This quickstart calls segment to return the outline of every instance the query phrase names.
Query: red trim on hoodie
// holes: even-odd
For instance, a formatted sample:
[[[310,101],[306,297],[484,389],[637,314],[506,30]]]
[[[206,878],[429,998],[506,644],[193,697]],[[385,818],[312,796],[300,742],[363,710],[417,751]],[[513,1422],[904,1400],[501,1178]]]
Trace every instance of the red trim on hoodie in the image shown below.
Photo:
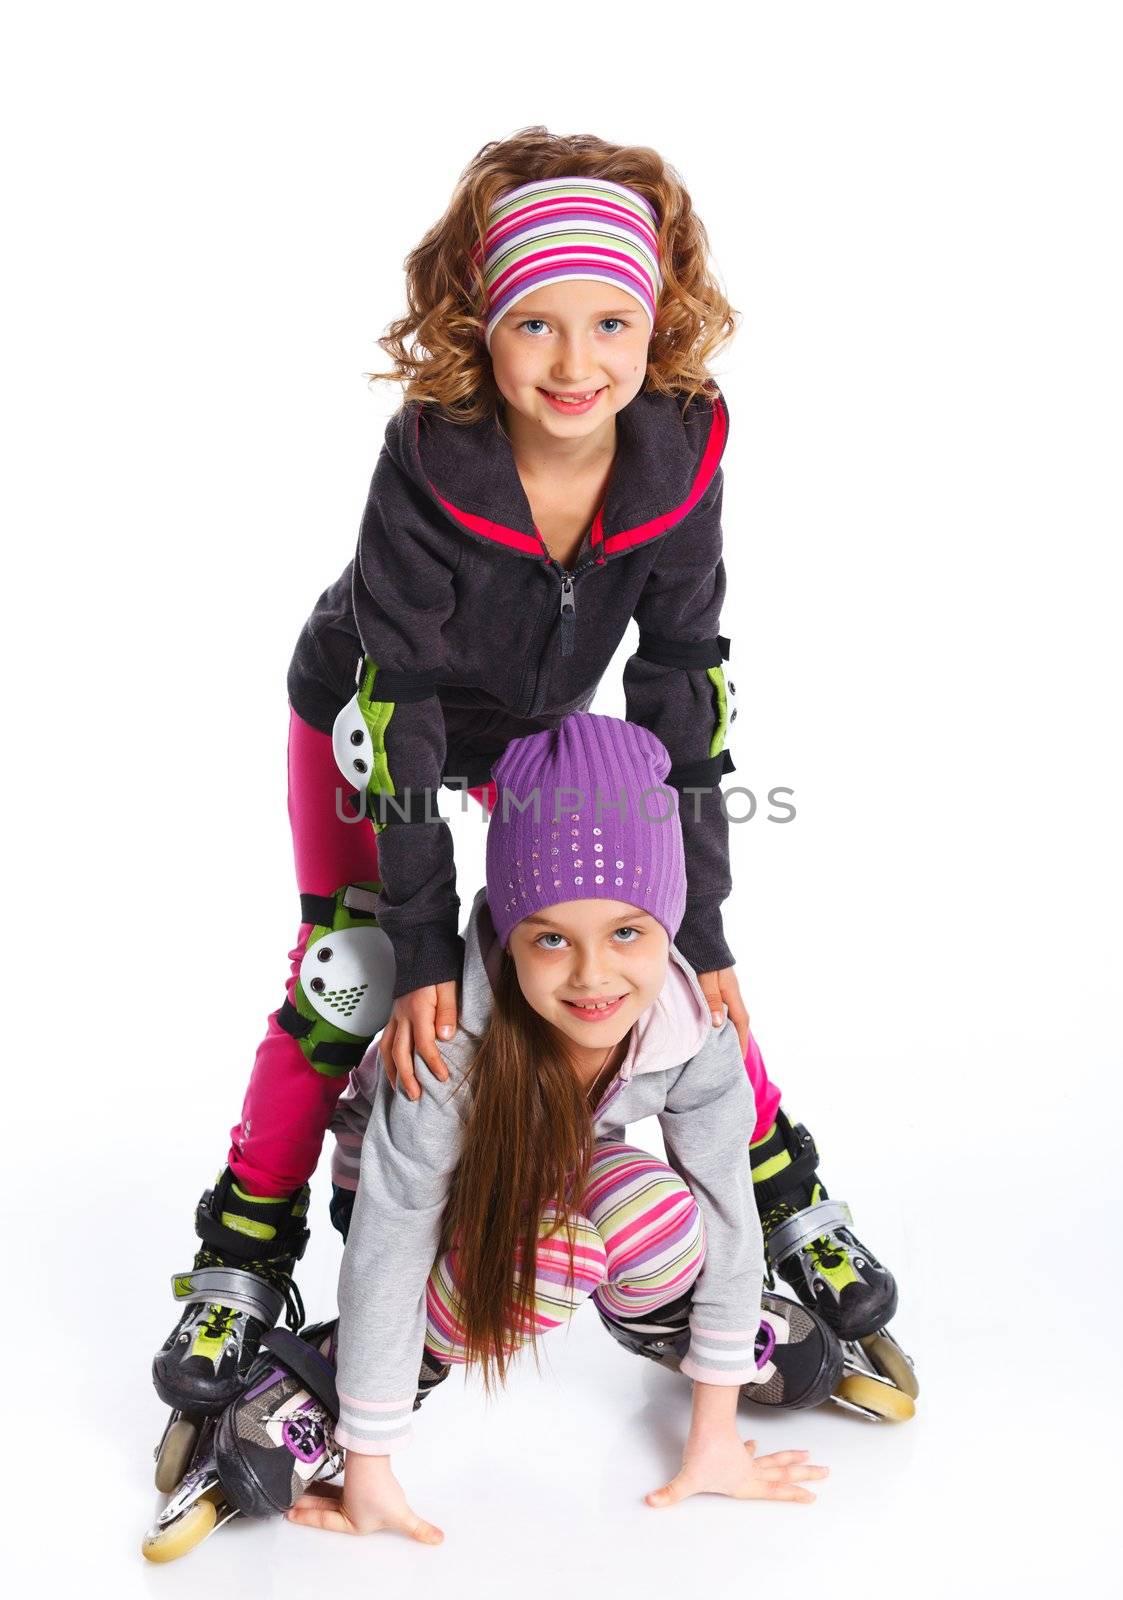
[[[678,506],[645,523],[603,538],[603,504],[597,511],[591,530],[590,544],[598,564],[603,564],[606,554],[616,554],[660,535],[685,517],[699,501],[712,480],[721,456],[727,432],[727,414],[720,398],[714,398],[710,430],[700,464],[687,498]],[[542,555],[541,534],[532,536],[461,509],[442,496],[426,475],[431,492],[444,509],[471,531],[521,553]],[[420,410],[416,425],[419,450]]]
[[[710,431],[699,467],[687,499],[674,509],[634,528],[609,536],[604,543],[607,554],[616,554],[659,535],[686,516],[699,501],[712,480],[721,456],[727,429],[727,415],[721,399],[715,399]]]
[[[523,553],[540,555],[542,551],[539,534],[533,537],[459,508],[440,494],[426,473],[425,478],[434,497],[449,513],[471,531]],[[421,461],[420,442],[421,408],[418,408],[415,421],[415,447],[419,465]]]
[[[604,539],[603,532],[603,513],[604,509],[603,504],[597,511],[592,524],[590,535],[590,547],[595,556],[597,565],[603,565],[605,561],[603,546]]]
[[[435,497],[448,512],[470,530],[524,553],[541,555],[542,549],[538,539],[458,508],[440,494],[429,480],[427,480]]]

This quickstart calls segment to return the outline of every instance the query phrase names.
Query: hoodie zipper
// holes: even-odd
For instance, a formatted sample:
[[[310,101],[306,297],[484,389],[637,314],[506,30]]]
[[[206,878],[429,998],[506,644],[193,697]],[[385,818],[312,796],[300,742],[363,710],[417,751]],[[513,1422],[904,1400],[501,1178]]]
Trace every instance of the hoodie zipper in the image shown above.
[[[559,582],[559,618],[560,654],[564,657],[571,657],[575,650],[577,616],[574,590],[576,579],[592,568],[603,563],[594,558],[588,559],[569,572],[551,555],[536,524],[534,530],[541,546],[546,565],[556,574]],[[536,659],[530,658],[527,663],[527,672],[534,671],[529,693],[525,693],[525,677],[520,702],[524,714],[533,714],[538,699],[538,687],[544,663],[544,657],[540,656]]]
[[[548,564],[558,577],[560,584],[560,652],[563,657],[569,657],[574,653],[577,615],[574,590],[575,580],[598,563],[592,558],[569,571],[550,555],[540,533],[538,533]]]
[[[573,579],[571,574],[566,573],[562,579],[560,621],[561,655],[567,657],[573,655],[576,621],[576,609],[573,593]]]

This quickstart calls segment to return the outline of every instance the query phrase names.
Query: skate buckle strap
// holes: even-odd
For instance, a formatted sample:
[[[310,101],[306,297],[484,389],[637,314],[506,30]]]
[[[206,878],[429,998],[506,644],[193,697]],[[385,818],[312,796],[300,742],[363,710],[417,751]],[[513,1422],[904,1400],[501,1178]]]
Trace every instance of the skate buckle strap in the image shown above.
[[[261,1350],[270,1353],[320,1401],[334,1421],[338,1420],[340,1407],[335,1381],[335,1369],[313,1341],[326,1333],[330,1325],[326,1324],[306,1331],[304,1338],[285,1329],[273,1328],[262,1337]]]
[[[182,1304],[195,1303],[212,1303],[230,1307],[253,1317],[271,1327],[278,1319],[286,1304],[285,1295],[254,1273],[232,1267],[210,1267],[172,1276],[173,1297]]]
[[[800,1123],[792,1128],[797,1144],[797,1151],[786,1165],[771,1178],[758,1181],[754,1179],[754,1193],[761,1212],[775,1201],[784,1199],[796,1187],[815,1182],[818,1163],[818,1152],[812,1137]]]
[[[852,1226],[852,1215],[850,1209],[844,1202],[826,1199],[801,1210],[775,1227],[770,1233],[766,1242],[768,1256],[776,1267],[813,1240],[827,1234],[836,1226]]]

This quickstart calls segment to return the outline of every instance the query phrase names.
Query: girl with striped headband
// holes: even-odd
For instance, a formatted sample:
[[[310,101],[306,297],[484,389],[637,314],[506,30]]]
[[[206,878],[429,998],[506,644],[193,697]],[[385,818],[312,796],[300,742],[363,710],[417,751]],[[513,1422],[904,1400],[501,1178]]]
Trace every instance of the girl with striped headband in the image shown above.
[[[451,832],[438,807],[442,784],[490,801],[492,764],[511,740],[556,728],[565,716],[586,709],[631,620],[640,636],[622,677],[627,715],[670,751],[669,783],[680,794],[688,896],[676,946],[696,974],[716,1031],[732,1021],[756,1099],[752,1163],[768,1183],[768,1215],[810,1205],[815,1176],[752,1039],[720,913],[730,887],[728,826],[719,782],[733,767],[726,743],[735,713],[720,625],[724,591],[721,460],[729,419],[708,363],[734,328],[734,314],[710,271],[705,233],[680,178],[655,151],[529,129],[481,150],[462,176],[447,212],[406,258],[408,313],[381,340],[405,397],[386,427],[352,559],[314,605],[289,666],[288,796],[301,916],[283,1002],[267,1021],[220,1177],[197,1205],[195,1265],[173,1279],[180,1316],[152,1365],[159,1395],[188,1419],[221,1410],[239,1390],[263,1333],[283,1312],[294,1327],[303,1314],[292,1276],[307,1239],[308,1187],[336,1101],[379,1030],[385,1071],[417,1099],[416,1061],[446,1080],[439,1044],[455,1034],[463,959]],[[851,1326],[878,1325],[894,1280],[840,1231],[831,1234]],[[201,1056],[223,1046],[192,1016]],[[797,1290],[811,1301],[821,1291],[797,1272]]]
[[[494,328],[516,304],[537,289],[579,278],[619,287],[642,308],[651,336],[662,282],[659,266],[658,218],[647,198],[625,185],[591,177],[558,177],[522,185],[503,196],[492,208],[483,246],[473,247],[472,260],[481,267],[487,302],[485,342],[489,349]]]

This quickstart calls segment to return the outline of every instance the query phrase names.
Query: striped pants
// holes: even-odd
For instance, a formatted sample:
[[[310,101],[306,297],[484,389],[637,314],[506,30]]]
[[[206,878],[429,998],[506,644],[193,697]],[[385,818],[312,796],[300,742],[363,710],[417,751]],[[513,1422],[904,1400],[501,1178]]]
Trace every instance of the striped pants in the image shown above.
[[[619,1142],[598,1141],[584,1190],[577,1200],[573,1247],[551,1209],[542,1216],[537,1254],[535,1296],[529,1320],[516,1329],[513,1348],[566,1322],[589,1295],[607,1316],[624,1319],[648,1316],[683,1298],[701,1271],[705,1252],[704,1226],[695,1199],[680,1177],[654,1156]],[[463,1329],[457,1315],[459,1281],[455,1247],[437,1259],[427,1284],[426,1358],[447,1364],[464,1363]]]

